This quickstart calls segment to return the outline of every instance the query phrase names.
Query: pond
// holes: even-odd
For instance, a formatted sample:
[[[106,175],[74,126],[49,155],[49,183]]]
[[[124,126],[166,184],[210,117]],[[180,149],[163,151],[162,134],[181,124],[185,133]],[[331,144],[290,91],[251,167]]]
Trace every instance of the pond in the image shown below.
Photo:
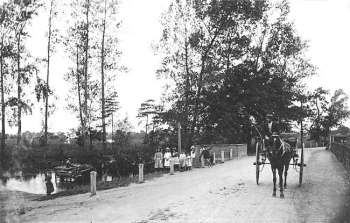
[[[6,190],[15,191],[19,191],[34,194],[46,194],[45,174],[41,173],[35,175],[23,177],[22,173],[17,173],[12,176],[3,177],[2,180],[0,177],[0,191]],[[53,171],[51,174],[52,177],[51,182],[53,183],[54,189],[53,194],[62,191],[66,190],[68,184],[60,184],[59,179],[56,179],[56,175]],[[108,182],[113,180],[112,176],[105,174],[97,178],[100,180]]]
[[[21,173],[18,173],[14,175],[17,177],[9,177],[1,179],[0,180],[0,190],[4,190],[17,191],[25,192],[33,194],[46,194],[45,176],[46,175],[41,173],[33,176],[27,176],[23,177]],[[56,193],[63,190],[63,189],[59,188],[55,180],[56,177],[54,173],[52,173],[52,181],[54,188],[54,192],[52,193]]]

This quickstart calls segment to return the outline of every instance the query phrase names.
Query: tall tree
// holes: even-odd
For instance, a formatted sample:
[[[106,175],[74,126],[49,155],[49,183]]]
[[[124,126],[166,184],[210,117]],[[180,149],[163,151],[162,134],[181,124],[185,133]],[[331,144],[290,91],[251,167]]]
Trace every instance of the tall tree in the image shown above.
[[[167,51],[164,57],[162,67],[162,71],[170,75],[177,74],[183,78],[176,82],[176,86],[174,98],[176,102],[172,111],[176,111],[179,115],[187,113],[177,110],[180,108],[188,109],[187,119],[188,123],[188,141],[189,146],[199,133],[201,128],[203,105],[203,93],[207,86],[211,85],[216,81],[220,81],[217,63],[218,55],[222,45],[228,45],[223,42],[225,36],[233,39],[244,35],[244,29],[237,33],[237,27],[247,27],[246,21],[252,21],[252,23],[260,18],[264,7],[264,1],[254,4],[248,1],[208,1],[210,2],[173,1],[176,10],[169,10],[168,17],[176,19],[168,20],[164,19],[164,32],[162,42],[165,40],[173,40],[176,51]],[[169,32],[177,29],[182,30],[182,32]],[[235,36],[228,35],[231,31]],[[230,60],[236,59],[233,55]],[[226,59],[230,57],[226,53]],[[183,122],[181,126],[187,126]],[[174,23],[168,22],[176,20]],[[183,41],[176,41],[179,39]],[[182,65],[180,68],[178,64]]]
[[[337,90],[336,90],[331,98],[330,103],[328,107],[326,117],[325,115],[324,125],[326,130],[327,136],[330,134],[331,129],[335,127],[339,127],[344,121],[350,117],[350,112],[348,107],[347,102],[349,98],[347,94],[345,93],[343,89],[339,89]]]
[[[73,26],[69,28],[68,36],[65,43],[70,54],[75,62],[75,68],[70,71],[67,75],[67,79],[73,83],[73,89],[77,95],[77,102],[70,102],[70,107],[76,111],[79,111],[79,115],[81,126],[81,137],[87,137],[92,131],[101,131],[96,128],[102,128],[101,138],[105,149],[106,143],[106,126],[108,122],[107,118],[111,117],[111,109],[117,110],[117,105],[114,109],[112,103],[117,103],[117,93],[115,89],[115,80],[118,73],[126,69],[118,63],[118,59],[121,53],[118,47],[118,39],[116,34],[120,25],[120,21],[117,15],[118,2],[115,0],[98,0],[94,1],[86,0],[77,0],[71,4],[74,21]],[[92,75],[92,73],[100,73],[100,76]],[[92,137],[90,137],[90,147],[92,144]]]
[[[74,25],[68,29],[68,34],[65,39],[64,43],[66,50],[70,57],[73,62],[71,68],[70,66],[69,72],[65,75],[65,79],[71,83],[71,87],[72,95],[76,95],[76,97],[69,97],[69,99],[76,99],[77,97],[77,102],[70,100],[68,103],[68,108],[78,113],[78,117],[80,121],[80,134],[82,138],[81,142],[83,147],[85,147],[85,140],[86,132],[85,121],[83,115],[83,99],[82,88],[83,70],[82,66],[83,62],[82,55],[81,57],[83,51],[81,42],[82,40],[81,23],[79,20],[79,12],[78,1],[76,1],[71,3],[73,8],[71,17],[72,16]]]
[[[83,84],[84,94],[83,109],[84,107],[83,117],[85,125],[88,123],[89,127],[88,129],[90,130],[90,122],[88,112],[88,104],[89,90],[88,86],[89,78],[88,70],[89,56],[89,41],[90,23],[89,19],[90,9],[90,0],[86,0],[84,6],[86,19],[84,25],[84,36],[85,44],[83,49],[84,51],[85,56],[84,61],[84,75]],[[85,130],[83,130],[83,135],[85,135]],[[90,147],[92,146],[90,142]]]
[[[22,54],[24,53],[25,49],[23,45],[24,40],[28,37],[28,33],[24,30],[28,25],[33,17],[36,13],[39,6],[41,5],[35,0],[31,1],[14,1],[14,5],[16,13],[15,24],[16,22],[15,36],[16,34],[17,56],[16,60],[17,64],[17,96],[16,100],[12,100],[13,103],[17,104],[17,125],[18,129],[17,134],[17,144],[21,144],[22,124],[22,110],[26,105],[28,108],[28,104],[24,101],[22,97],[24,93],[23,88],[24,84],[28,84],[30,80],[29,76],[33,74],[36,70],[35,66],[29,64],[25,65],[21,64],[23,58]],[[26,55],[26,59],[29,57]]]
[[[175,88],[170,90],[171,96],[166,100],[171,101],[175,98],[177,99],[176,108],[171,110],[169,114],[164,116],[169,118],[169,121],[180,122],[184,133],[183,138],[186,144],[189,139],[190,125],[192,118],[193,103],[192,103],[195,90],[195,72],[198,66],[196,60],[199,56],[198,54],[191,45],[192,35],[197,31],[201,21],[196,17],[194,7],[190,1],[172,1],[167,10],[162,16],[163,35],[157,47],[157,52],[163,56],[163,60],[161,68],[157,72],[159,77],[169,79],[172,81]]]
[[[53,44],[55,41],[55,33],[56,29],[53,26],[53,20],[56,14],[55,0],[51,0],[50,2],[48,24],[48,29],[47,50],[47,56],[46,61],[47,65],[46,86],[47,91],[46,89],[47,94],[45,94],[45,110],[44,131],[44,142],[45,146],[47,144],[48,124],[48,115],[49,99],[49,95],[48,93],[50,88],[49,86],[50,70],[50,66],[51,54],[53,50]]]
[[[11,59],[14,55],[14,49],[12,37],[14,26],[15,25],[13,21],[14,17],[14,12],[12,3],[3,3],[0,6],[0,65],[0,72],[1,80],[0,78],[1,108],[1,124],[2,128],[1,135],[1,140],[0,147],[1,145],[0,157],[5,148],[6,132],[6,113],[5,92],[6,84],[5,82],[6,76],[9,72],[8,64],[6,62],[7,59]]]
[[[288,20],[289,7],[286,1],[276,4],[272,4],[267,1],[209,1],[205,2],[195,1],[191,6],[195,11],[196,28],[189,36],[189,47],[191,54],[190,78],[191,90],[188,118],[190,122],[189,132],[190,144],[192,140],[229,142],[236,140],[243,141],[248,132],[247,121],[247,115],[254,115],[257,119],[258,123],[262,123],[266,114],[274,112],[277,119],[281,121],[286,130],[290,129],[289,120],[294,119],[292,106],[295,100],[295,95],[302,79],[314,73],[314,68],[304,56],[304,52],[307,46],[295,32],[293,23]],[[184,94],[182,89],[186,86],[186,78],[183,78],[175,86],[175,92],[170,98],[172,106],[164,120],[169,124],[169,120],[183,114],[182,110]],[[175,59],[185,64],[186,47],[175,42],[176,47],[183,49],[182,51],[168,52],[164,58],[162,66],[165,73],[172,74],[173,69],[179,73],[179,65],[171,62]],[[178,40],[180,36],[166,32],[164,36],[168,39]],[[165,20],[165,31],[172,24]],[[184,1],[173,1],[177,4]],[[183,71],[183,77],[186,77],[186,72]]]
[[[105,62],[105,38],[106,26],[107,6],[107,0],[104,0],[104,14],[102,22],[102,32],[101,51],[101,109],[102,129],[102,138],[103,148],[105,151],[106,147],[106,132],[105,113],[105,88],[104,90],[105,84],[105,76],[104,72]]]
[[[316,89],[310,94],[310,107],[312,110],[312,115],[310,118],[312,123],[310,127],[310,132],[311,138],[317,141],[320,141],[321,137],[326,137],[326,130],[324,125],[324,121],[327,110],[328,104],[329,103],[326,98],[330,92],[320,87]]]
[[[156,107],[155,102],[153,99],[149,99],[142,103],[139,109],[137,117],[140,118],[146,118],[145,129],[145,138],[144,140],[147,144],[148,140],[148,135],[147,137],[148,132],[149,122],[149,118],[154,118],[149,116],[155,116],[153,115],[157,114],[157,105]]]
[[[115,72],[119,71],[124,69],[124,67],[118,65],[117,61],[121,53],[117,48],[118,44],[118,39],[116,34],[118,31],[120,25],[120,21],[118,20],[117,15],[118,2],[115,0],[102,0],[100,3],[101,6],[98,12],[101,16],[100,29],[98,30],[101,34],[100,55],[100,63],[101,77],[100,81],[101,87],[100,92],[101,90],[101,112],[102,132],[102,136],[103,148],[106,149],[106,119],[108,116],[106,113],[106,99],[109,98],[108,100],[111,101],[116,99],[117,95],[116,90],[115,92],[114,87],[110,86],[115,80]]]

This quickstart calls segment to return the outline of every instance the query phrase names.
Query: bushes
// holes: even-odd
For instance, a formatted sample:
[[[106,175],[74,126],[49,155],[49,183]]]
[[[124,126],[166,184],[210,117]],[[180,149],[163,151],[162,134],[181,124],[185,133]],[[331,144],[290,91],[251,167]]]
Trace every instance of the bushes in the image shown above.
[[[147,165],[153,165],[153,156],[156,149],[149,145],[134,145],[125,146],[113,149],[110,148],[103,150],[101,145],[93,145],[92,149],[85,150],[77,144],[54,144],[46,146],[30,146],[23,145],[19,147],[15,145],[7,146],[2,157],[2,168],[12,173],[21,171],[25,174],[34,174],[45,171],[59,165],[64,165],[66,158],[71,158],[72,162],[89,164],[91,165],[100,172],[102,171],[102,166],[104,166],[104,170],[115,176],[127,176],[133,173],[137,173],[138,169],[137,165],[140,163],[145,163],[145,172],[151,172],[152,168],[147,168]],[[109,161],[107,157],[112,157],[116,160],[110,164]]]

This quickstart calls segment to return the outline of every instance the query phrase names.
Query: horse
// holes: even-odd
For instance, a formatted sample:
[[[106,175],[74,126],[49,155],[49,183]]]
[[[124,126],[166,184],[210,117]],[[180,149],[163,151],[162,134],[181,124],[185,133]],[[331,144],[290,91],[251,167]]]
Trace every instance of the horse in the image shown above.
[[[289,166],[290,161],[292,158],[292,151],[291,146],[287,143],[282,141],[280,137],[277,135],[272,135],[269,140],[266,141],[267,145],[266,146],[266,153],[267,157],[270,162],[271,168],[273,175],[273,192],[272,196],[276,197],[276,169],[278,172],[279,177],[280,197],[284,199],[284,188],[287,188],[287,177]],[[283,182],[283,172],[284,174],[284,185]]]
[[[201,153],[199,157],[200,160],[203,155],[204,160],[207,161],[209,167],[211,167],[215,164],[213,163],[214,161],[214,156],[213,154],[209,154],[211,153],[206,149],[204,149]]]

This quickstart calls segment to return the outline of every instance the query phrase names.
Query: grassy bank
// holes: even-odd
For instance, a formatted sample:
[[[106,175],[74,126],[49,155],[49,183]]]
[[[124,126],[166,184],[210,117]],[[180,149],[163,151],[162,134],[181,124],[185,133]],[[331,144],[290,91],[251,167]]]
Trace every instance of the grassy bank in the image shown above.
[[[111,175],[120,177],[121,176],[128,176],[132,173],[135,173],[135,168],[138,163],[152,163],[155,150],[154,146],[148,145],[129,145],[121,147],[116,147],[103,150],[101,145],[97,144],[88,149],[85,149],[76,144],[53,144],[46,146],[38,146],[36,147],[23,145],[19,146],[13,145],[8,145],[1,159],[0,175],[6,172],[13,174],[21,171],[25,175],[29,175],[47,171],[56,166],[64,164],[67,158],[71,158],[72,162],[92,165],[98,172],[102,171],[102,167],[106,168]],[[145,173],[151,172],[153,170],[146,165],[145,166]],[[109,162],[111,158],[115,161],[111,166]]]

